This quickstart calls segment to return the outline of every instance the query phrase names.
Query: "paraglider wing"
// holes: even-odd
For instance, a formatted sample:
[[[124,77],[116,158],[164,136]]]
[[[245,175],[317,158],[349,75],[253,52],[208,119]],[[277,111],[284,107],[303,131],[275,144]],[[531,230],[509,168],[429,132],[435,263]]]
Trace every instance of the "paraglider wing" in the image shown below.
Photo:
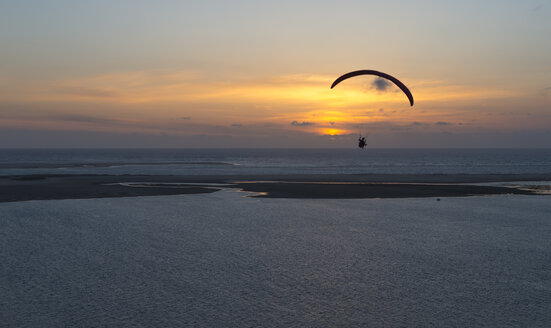
[[[356,71],[350,72],[341,76],[335,80],[331,86],[331,90],[333,88],[341,82],[349,78],[354,77],[360,75],[374,75],[390,80],[404,92],[408,98],[411,106],[413,106],[414,102],[413,96],[408,88],[400,81],[394,77],[385,73],[373,70],[360,70]]]

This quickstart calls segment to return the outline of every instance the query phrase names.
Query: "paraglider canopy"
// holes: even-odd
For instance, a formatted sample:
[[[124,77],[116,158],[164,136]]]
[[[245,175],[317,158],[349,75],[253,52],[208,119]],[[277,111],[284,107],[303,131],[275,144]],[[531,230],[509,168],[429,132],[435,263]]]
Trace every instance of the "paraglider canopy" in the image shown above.
[[[331,90],[333,88],[341,82],[349,78],[354,77],[360,75],[375,75],[389,80],[397,86],[405,93],[409,100],[411,106],[413,106],[414,102],[413,96],[408,88],[400,81],[394,77],[388,74],[381,72],[373,70],[357,70],[359,71],[354,71],[343,75],[336,79],[331,86]]]

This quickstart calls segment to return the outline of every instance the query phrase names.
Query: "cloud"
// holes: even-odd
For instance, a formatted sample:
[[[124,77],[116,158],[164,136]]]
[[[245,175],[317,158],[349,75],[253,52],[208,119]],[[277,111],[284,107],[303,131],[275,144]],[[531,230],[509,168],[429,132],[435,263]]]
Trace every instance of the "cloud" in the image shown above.
[[[441,126],[448,126],[453,125],[453,123],[441,121],[437,121],[439,122],[434,123],[434,125]]]
[[[314,126],[315,124],[316,123],[304,121],[300,123],[297,121],[292,121],[291,124],[293,126]]]
[[[58,93],[75,96],[94,98],[115,98],[120,96],[120,94],[114,90],[110,89],[96,88],[81,87],[75,86],[73,87],[61,87],[57,89]]]
[[[416,122],[412,122],[411,125],[418,126],[424,125],[425,124],[420,122],[414,121]]]
[[[330,122],[329,121],[330,125],[334,125],[336,123],[334,122]]]
[[[241,127],[242,125],[243,124],[235,123],[230,125],[233,127]]]
[[[191,120],[191,117],[187,116],[185,116],[180,118],[183,120]]]
[[[551,93],[551,87],[546,87],[548,88],[543,88],[545,89],[541,90],[540,94],[545,97],[549,96]]]
[[[103,123],[101,124],[110,123],[120,123],[120,121],[112,119],[84,115],[66,114],[50,114],[43,117],[50,120],[59,121],[77,122],[82,123]]]
[[[378,77],[373,81],[372,85],[376,90],[381,91],[386,91],[386,89],[392,84],[386,80],[382,78]]]
[[[351,137],[356,138],[357,136],[358,135],[354,133],[351,133],[347,134],[324,134],[323,137],[328,137],[332,139],[339,138],[348,139]]]

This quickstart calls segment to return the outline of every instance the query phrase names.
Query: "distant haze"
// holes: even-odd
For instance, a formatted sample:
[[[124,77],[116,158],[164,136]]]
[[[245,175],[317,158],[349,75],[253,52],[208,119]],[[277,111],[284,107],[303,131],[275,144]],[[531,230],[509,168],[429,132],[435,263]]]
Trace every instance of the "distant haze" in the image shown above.
[[[0,147],[353,147],[359,133],[368,134],[368,147],[551,147],[551,1],[456,1],[389,2],[371,1],[115,1],[38,1],[22,0],[1,3],[0,13]],[[344,73],[358,69],[374,69],[389,73],[407,84],[415,99],[415,105],[410,107],[406,96],[395,86],[373,77],[357,77],[343,82],[333,89],[329,88],[334,79]]]

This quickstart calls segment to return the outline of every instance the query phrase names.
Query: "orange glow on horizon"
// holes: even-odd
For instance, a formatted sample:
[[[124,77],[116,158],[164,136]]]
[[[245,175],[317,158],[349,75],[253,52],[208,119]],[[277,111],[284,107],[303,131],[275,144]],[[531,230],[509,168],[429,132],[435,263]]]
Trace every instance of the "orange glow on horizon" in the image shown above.
[[[325,129],[321,129],[321,134],[324,135],[328,135],[332,136],[339,135],[347,134],[348,132],[344,130],[340,129],[330,128],[323,128]]]
[[[122,72],[35,84],[7,84],[0,94],[5,102],[29,105],[40,103],[42,108],[24,114],[13,115],[29,122],[34,121],[36,126],[45,125],[44,118],[52,117],[48,124],[55,124],[57,118],[58,125],[85,126],[92,130],[105,128],[125,130],[153,125],[157,131],[181,127],[181,131],[198,131],[219,125],[254,126],[266,125],[325,135],[344,135],[352,125],[382,123],[405,125],[415,122],[417,127],[438,122],[464,122],[467,114],[471,121],[496,123],[497,118],[484,115],[470,106],[491,100],[512,99],[520,95],[507,90],[451,85],[441,81],[410,81],[409,86],[414,96],[416,106],[410,107],[405,95],[394,87],[382,93],[369,87],[369,79],[348,82],[334,89],[329,88],[334,76],[300,74],[221,82],[211,80],[197,72],[180,72],[147,71],[143,72]],[[289,126],[294,121],[307,124]]]

